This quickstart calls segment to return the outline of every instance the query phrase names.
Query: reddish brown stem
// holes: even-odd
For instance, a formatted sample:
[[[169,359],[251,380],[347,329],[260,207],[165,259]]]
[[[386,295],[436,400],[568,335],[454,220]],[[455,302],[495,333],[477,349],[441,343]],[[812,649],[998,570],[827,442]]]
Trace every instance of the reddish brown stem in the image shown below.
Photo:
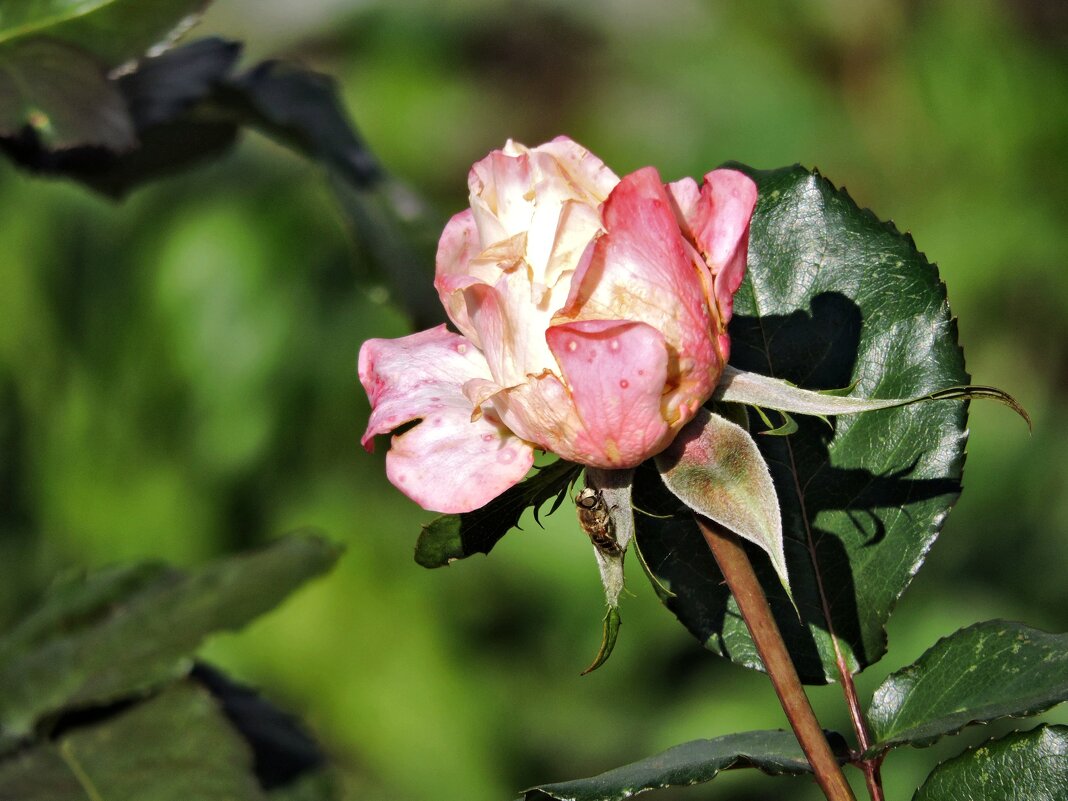
[[[717,562],[735,599],[784,711],[826,797],[831,801],[857,801],[813,711],[764,594],[740,539],[734,533],[697,514],[697,523]]]
[[[835,650],[838,662],[837,666],[842,682],[843,691],[845,695],[853,727],[857,735],[860,755],[867,752],[872,743],[871,738],[852,676],[836,641]],[[882,757],[871,759],[862,759],[853,763],[864,772],[866,784],[871,801],[885,801],[880,772]]]

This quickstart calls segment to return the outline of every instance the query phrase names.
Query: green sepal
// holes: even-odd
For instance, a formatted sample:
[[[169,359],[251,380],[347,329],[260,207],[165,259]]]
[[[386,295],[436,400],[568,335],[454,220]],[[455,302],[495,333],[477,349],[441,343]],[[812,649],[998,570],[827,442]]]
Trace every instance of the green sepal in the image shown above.
[[[788,412],[818,416],[833,415],[846,415],[904,407],[928,401],[954,400],[991,399],[1007,406],[1015,412],[1032,428],[1031,418],[1019,402],[1009,394],[995,387],[980,385],[956,385],[908,398],[877,399],[842,395],[839,390],[823,391],[801,389],[791,382],[737,369],[729,366],[724,371],[713,397],[718,400],[749,404],[759,409],[768,408],[784,413]],[[770,425],[765,415],[761,412],[762,418]],[[852,386],[859,384],[859,378]]]
[[[653,459],[666,487],[694,512],[712,520],[759,547],[768,555],[784,588],[791,593],[784,551],[781,519],[777,494],[768,468],[749,432],[715,413],[702,409],[667,448]]]
[[[618,606],[608,606],[603,621],[603,629],[601,645],[593,661],[580,675],[586,675],[600,667],[606,662],[616,645],[621,624],[621,617]]]

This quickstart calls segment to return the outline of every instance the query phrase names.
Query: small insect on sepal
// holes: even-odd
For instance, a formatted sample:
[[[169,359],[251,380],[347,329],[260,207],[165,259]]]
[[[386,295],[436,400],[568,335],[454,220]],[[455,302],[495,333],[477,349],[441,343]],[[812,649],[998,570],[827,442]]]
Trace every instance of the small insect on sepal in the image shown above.
[[[575,499],[577,515],[580,525],[598,551],[607,556],[619,556],[622,551],[616,538],[615,526],[605,499],[600,491],[592,487],[585,487]]]

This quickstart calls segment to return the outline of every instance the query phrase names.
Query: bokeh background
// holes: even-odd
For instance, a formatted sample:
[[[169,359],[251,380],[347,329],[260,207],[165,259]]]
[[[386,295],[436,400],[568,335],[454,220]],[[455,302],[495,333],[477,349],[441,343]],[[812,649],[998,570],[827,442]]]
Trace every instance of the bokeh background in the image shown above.
[[[68,184],[39,181],[0,164],[0,627],[15,620],[60,570],[136,558],[165,558],[184,565],[249,547],[296,527],[316,525],[349,549],[338,569],[252,628],[213,640],[203,654],[304,717],[340,766],[349,798],[406,801],[507,799],[528,784],[595,773],[688,739],[785,724],[765,678],[706,655],[635,576],[617,651],[602,670],[580,679],[599,642],[602,596],[589,546],[567,510],[506,538],[490,556],[427,572],[410,558],[424,514],[385,482],[381,458],[357,446],[369,409],[355,378],[355,353],[364,338],[406,334],[408,325],[375,275],[366,244],[351,236],[321,171],[264,139],[249,135],[226,159],[144,188],[118,206]],[[927,563],[890,622],[890,655],[858,679],[865,698],[888,671],[910,662],[938,637],[977,620],[1005,616],[1058,632],[1068,629],[1068,317],[1068,46],[1068,11],[1058,0],[825,0],[748,3],[657,0],[399,2],[395,0],[218,0],[196,32],[244,39],[248,62],[278,55],[335,75],[352,117],[383,164],[447,215],[464,207],[468,165],[510,136],[532,145],[566,132],[603,157],[619,174],[653,163],[669,181],[734,159],[769,169],[798,161],[818,168],[883,217],[893,218],[941,268],[974,379],[1013,391],[1035,417],[1033,437],[1011,413],[992,404],[974,404],[964,494]],[[741,771],[663,799],[816,798],[812,788]],[[889,798],[906,798],[932,765],[961,746],[957,743],[891,754],[884,769]],[[837,687],[812,691],[825,725],[848,730]]]

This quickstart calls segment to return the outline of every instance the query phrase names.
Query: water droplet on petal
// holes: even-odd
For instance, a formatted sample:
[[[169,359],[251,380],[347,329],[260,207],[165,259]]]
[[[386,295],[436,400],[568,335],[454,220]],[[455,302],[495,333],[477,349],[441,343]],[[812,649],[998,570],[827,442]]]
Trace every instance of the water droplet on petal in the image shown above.
[[[456,346],[456,352],[462,355],[466,353],[467,349],[467,344],[461,343]]]
[[[625,379],[621,379],[619,382],[619,386],[623,389],[625,389],[629,387],[629,381]]]
[[[618,340],[612,339],[609,345],[611,351],[615,352],[620,349],[620,344]]]
[[[570,352],[575,352],[578,348],[578,344],[576,340],[572,340],[567,343],[567,350]]]
[[[499,453],[497,458],[499,462],[505,464],[509,463],[514,460],[516,455],[514,451],[510,450],[504,450]]]
[[[493,434],[487,433],[482,435],[482,440],[485,442],[492,442],[495,438]]]

